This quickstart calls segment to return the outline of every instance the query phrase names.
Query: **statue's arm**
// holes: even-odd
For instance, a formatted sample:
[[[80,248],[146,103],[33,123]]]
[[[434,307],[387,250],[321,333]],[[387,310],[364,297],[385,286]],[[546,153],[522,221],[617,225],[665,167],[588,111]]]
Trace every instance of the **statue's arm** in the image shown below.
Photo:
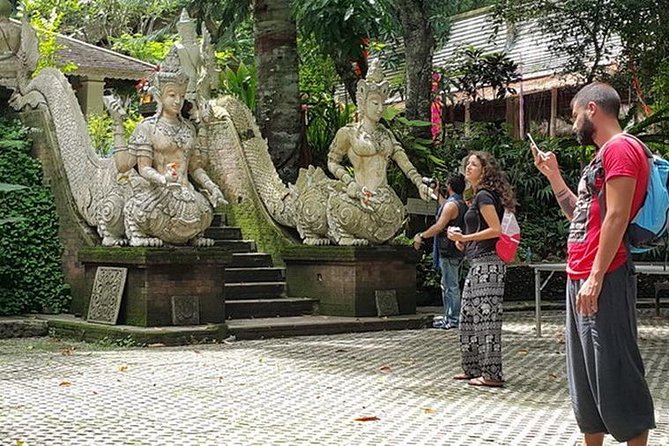
[[[201,152],[198,148],[193,151],[189,161],[189,174],[195,183],[208,192],[205,194],[211,203],[214,208],[220,204],[228,204],[223,195],[220,189],[208,175],[203,167]]]
[[[327,162],[328,170],[338,179],[347,185],[354,181],[346,168],[341,164],[350,146],[349,135],[348,129],[344,127],[337,132],[328,152]]]
[[[133,151],[134,151],[136,155],[138,171],[140,175],[151,183],[161,186],[165,186],[167,183],[165,176],[158,172],[153,166],[153,150],[151,146],[135,146]]]
[[[394,146],[392,158],[404,173],[409,180],[420,189],[422,185],[422,176],[418,172],[414,165],[410,161],[404,149],[397,140],[394,140]]]

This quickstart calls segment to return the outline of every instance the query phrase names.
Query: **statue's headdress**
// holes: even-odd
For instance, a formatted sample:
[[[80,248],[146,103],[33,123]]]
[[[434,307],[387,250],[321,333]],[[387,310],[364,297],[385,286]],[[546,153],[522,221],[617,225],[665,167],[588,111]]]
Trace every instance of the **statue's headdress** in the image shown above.
[[[180,18],[176,25],[178,32],[182,39],[188,36],[195,38],[197,37],[196,22],[189,15],[186,9],[184,8],[181,13]]]
[[[384,75],[381,66],[380,61],[377,59],[372,62],[365,79],[360,79],[357,84],[357,92],[358,104],[365,100],[370,94],[375,93],[382,97],[383,100],[387,99],[389,91],[389,83],[384,79]]]
[[[189,81],[188,77],[181,68],[180,60],[175,46],[172,46],[166,57],[152,76],[150,80],[151,85],[160,92],[167,83],[174,83],[181,87],[186,88]]]

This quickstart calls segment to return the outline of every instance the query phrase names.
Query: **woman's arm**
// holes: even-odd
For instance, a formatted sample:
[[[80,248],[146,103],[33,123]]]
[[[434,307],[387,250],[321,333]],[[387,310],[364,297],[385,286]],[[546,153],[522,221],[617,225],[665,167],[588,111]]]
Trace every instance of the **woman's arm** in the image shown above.
[[[482,218],[485,220],[489,227],[481,231],[465,235],[461,233],[453,232],[448,234],[448,239],[458,242],[467,242],[485,240],[499,237],[501,233],[501,223],[497,214],[497,211],[494,205],[490,204],[484,204],[479,207],[479,212]]]

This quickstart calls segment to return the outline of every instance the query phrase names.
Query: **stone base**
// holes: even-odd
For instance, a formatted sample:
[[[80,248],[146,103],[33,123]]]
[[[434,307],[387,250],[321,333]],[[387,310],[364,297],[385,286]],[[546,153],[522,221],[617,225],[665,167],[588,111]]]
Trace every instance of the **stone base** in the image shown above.
[[[183,320],[185,325],[225,323],[224,276],[224,267],[231,262],[231,254],[227,249],[182,247],[174,248],[161,248],[96,247],[80,249],[78,259],[84,266],[88,295],[78,297],[84,301],[84,318],[87,314],[97,267],[122,267],[128,269],[117,324],[144,327],[170,326],[174,325],[173,301],[189,301],[193,303],[199,320],[195,321],[192,314]]]
[[[418,257],[416,251],[406,246],[380,246],[366,247],[332,246],[316,247],[303,245],[289,248],[283,251],[282,255],[286,266],[286,278],[289,296],[319,299],[319,313],[325,315],[361,317],[377,316],[377,296],[386,291],[395,292],[400,315],[415,314],[416,308],[416,265]]]

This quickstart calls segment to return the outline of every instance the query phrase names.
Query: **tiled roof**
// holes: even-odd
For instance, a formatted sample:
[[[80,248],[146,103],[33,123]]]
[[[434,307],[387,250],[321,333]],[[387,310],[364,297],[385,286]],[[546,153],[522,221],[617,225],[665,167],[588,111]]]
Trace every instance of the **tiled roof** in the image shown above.
[[[136,80],[146,77],[156,66],[126,55],[90,44],[74,38],[58,34],[57,41],[63,48],[58,53],[61,63],[73,63],[78,67],[72,74],[80,76],[87,76],[111,79],[127,79]],[[12,20],[14,25],[20,27],[21,23],[16,20]]]

